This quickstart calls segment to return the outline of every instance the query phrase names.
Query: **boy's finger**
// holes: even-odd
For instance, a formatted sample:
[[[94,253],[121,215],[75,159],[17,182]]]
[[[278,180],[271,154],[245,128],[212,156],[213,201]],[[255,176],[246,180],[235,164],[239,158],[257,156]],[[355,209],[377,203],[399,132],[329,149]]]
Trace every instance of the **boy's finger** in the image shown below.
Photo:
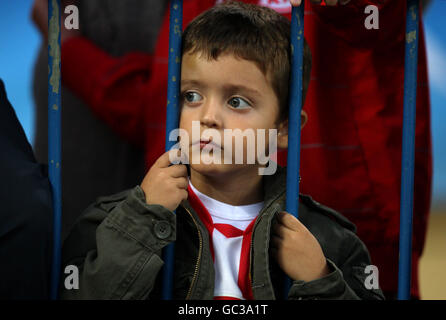
[[[187,191],[188,186],[189,182],[188,184],[188,179],[183,177],[179,177],[181,178],[175,178],[175,182],[178,188],[182,189],[186,189]]]
[[[170,157],[170,150],[160,156],[154,164],[154,166],[161,168],[166,168],[171,164]]]
[[[178,149],[174,148],[176,149],[172,149],[169,151],[170,156],[170,160],[171,164],[188,164],[188,155],[180,149]]]
[[[282,239],[284,239],[292,235],[292,234],[296,231],[288,227],[281,223],[276,223],[273,227],[273,231],[274,235]]]
[[[165,168],[170,166],[171,165],[175,164],[184,163],[183,160],[188,158],[186,156],[180,149],[171,149],[160,156],[154,164],[154,166],[161,168]],[[179,162],[178,159],[182,159]]]
[[[178,165],[172,165],[170,166],[166,169],[170,176],[174,178],[178,178],[182,177],[187,178],[188,176],[187,168],[186,165],[180,164],[176,164]]]
[[[292,215],[286,212],[279,212],[278,215],[278,222],[284,226],[285,227],[294,231],[298,231],[300,230],[302,225],[300,221]]]
[[[188,196],[188,192],[185,190],[181,190],[182,200],[187,200]]]
[[[285,227],[283,227],[280,223],[276,223],[273,227],[273,233],[274,237],[281,238],[283,238],[284,237],[283,230]]]

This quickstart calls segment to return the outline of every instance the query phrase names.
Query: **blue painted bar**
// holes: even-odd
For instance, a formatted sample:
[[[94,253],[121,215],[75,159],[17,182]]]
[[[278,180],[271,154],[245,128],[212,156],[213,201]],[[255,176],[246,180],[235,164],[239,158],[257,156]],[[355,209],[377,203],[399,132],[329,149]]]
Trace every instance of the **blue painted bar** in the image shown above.
[[[410,300],[411,276],[412,227],[414,188],[415,137],[416,117],[417,66],[418,58],[419,0],[407,0],[406,25],[406,31],[404,85],[404,101],[403,122],[402,145],[402,161],[401,184],[400,213],[399,257],[398,290],[398,300]]]
[[[291,44],[292,48],[291,71],[289,94],[288,141],[287,165],[286,196],[286,211],[298,218],[299,190],[300,149],[301,127],[302,93],[303,87],[303,62],[304,40],[304,0],[299,7],[293,7],[292,11],[291,28]],[[285,281],[284,292],[284,298],[287,299],[289,290],[291,286],[291,280],[287,277]]]
[[[48,154],[49,176],[50,183],[52,187],[53,213],[53,251],[50,298],[54,300],[57,299],[60,273],[61,247],[61,216],[62,212],[61,205],[62,188],[61,183],[61,77],[60,28],[60,0],[50,0],[48,3]]]
[[[166,133],[166,151],[170,150],[172,146],[177,142],[169,140],[169,133],[178,128],[179,122],[180,100],[181,61],[181,47],[182,25],[182,0],[172,0],[170,4],[169,48],[167,102]],[[165,264],[163,272],[163,289],[162,296],[163,300],[172,300],[174,267],[174,243],[170,243],[164,250],[164,258]]]

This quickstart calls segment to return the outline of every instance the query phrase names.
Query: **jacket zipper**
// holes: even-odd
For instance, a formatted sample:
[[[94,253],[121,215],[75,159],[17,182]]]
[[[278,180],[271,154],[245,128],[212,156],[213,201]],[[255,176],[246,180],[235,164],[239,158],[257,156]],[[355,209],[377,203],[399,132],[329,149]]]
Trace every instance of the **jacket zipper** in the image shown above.
[[[196,227],[198,232],[199,240],[199,250],[197,260],[193,277],[188,292],[186,296],[186,300],[190,299],[190,296],[197,277],[198,275],[199,268],[202,252],[202,246],[203,242],[201,233],[198,225],[195,219],[191,213],[187,208],[183,206],[183,207],[190,216]]]
[[[249,262],[249,270],[248,275],[251,286],[251,291],[254,291],[252,290],[253,286],[253,282],[251,270],[252,270],[252,264],[253,246],[254,239],[253,237],[255,228],[258,223],[258,221],[261,219],[256,219],[252,230],[250,247]],[[254,293],[252,292],[253,297],[252,297],[254,300]]]

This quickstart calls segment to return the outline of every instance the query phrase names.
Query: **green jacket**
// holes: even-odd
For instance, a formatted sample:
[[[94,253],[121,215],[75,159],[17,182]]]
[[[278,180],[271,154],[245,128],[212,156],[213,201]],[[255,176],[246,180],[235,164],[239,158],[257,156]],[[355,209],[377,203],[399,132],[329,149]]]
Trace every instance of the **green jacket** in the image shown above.
[[[60,296],[65,299],[159,299],[161,292],[162,247],[175,240],[175,258],[174,299],[212,299],[214,287],[214,267],[209,245],[209,236],[206,228],[188,202],[184,200],[174,213],[162,206],[146,204],[143,189],[137,187],[112,196],[99,198],[80,218],[63,245],[62,256],[62,271],[68,265],[76,265],[79,269],[79,289],[66,290],[64,286],[64,279],[66,275],[62,273]],[[324,277],[310,282],[294,281],[288,295],[288,299],[384,299],[380,289],[365,289],[365,267],[371,264],[367,249],[355,234],[355,226],[340,214],[314,201],[308,196],[300,195],[299,219],[318,240],[327,259],[331,273]],[[284,274],[269,254],[270,236],[277,212],[285,210],[285,192],[286,170],[279,167],[275,175],[264,177],[264,205],[254,225],[251,248],[250,269],[254,299],[281,299]]]

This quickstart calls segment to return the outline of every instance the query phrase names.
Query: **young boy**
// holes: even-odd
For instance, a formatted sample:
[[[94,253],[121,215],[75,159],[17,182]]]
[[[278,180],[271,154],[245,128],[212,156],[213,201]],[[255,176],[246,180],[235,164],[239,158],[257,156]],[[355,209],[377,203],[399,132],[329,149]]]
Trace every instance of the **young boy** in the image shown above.
[[[62,266],[77,265],[80,271],[79,290],[61,290],[61,298],[100,299],[137,299],[160,298],[160,271],[163,264],[161,251],[168,243],[175,241],[174,299],[281,299],[284,273],[293,280],[288,299],[383,299],[381,290],[368,287],[366,267],[371,264],[367,249],[354,233],[355,226],[339,214],[317,203],[307,196],[300,196],[299,220],[285,212],[285,169],[279,167],[273,175],[259,175],[260,162],[246,163],[246,156],[250,148],[248,142],[242,144],[243,164],[234,163],[237,153],[231,152],[234,138],[217,140],[227,130],[266,132],[277,129],[277,147],[287,148],[287,103],[290,68],[290,25],[287,19],[270,9],[235,2],[214,7],[195,19],[184,31],[181,85],[182,103],[180,126],[184,133],[181,140],[182,150],[193,160],[193,153],[207,150],[200,160],[219,159],[224,161],[191,161],[189,174],[185,164],[171,165],[169,153],[164,153],[150,169],[140,186],[113,196],[98,199],[79,220],[64,244]],[[304,92],[308,88],[311,59],[307,46],[304,59]],[[213,135],[194,138],[194,125],[198,122],[200,130],[213,130]],[[265,135],[266,145],[270,145],[269,135]],[[302,112],[302,124],[307,116]]]

